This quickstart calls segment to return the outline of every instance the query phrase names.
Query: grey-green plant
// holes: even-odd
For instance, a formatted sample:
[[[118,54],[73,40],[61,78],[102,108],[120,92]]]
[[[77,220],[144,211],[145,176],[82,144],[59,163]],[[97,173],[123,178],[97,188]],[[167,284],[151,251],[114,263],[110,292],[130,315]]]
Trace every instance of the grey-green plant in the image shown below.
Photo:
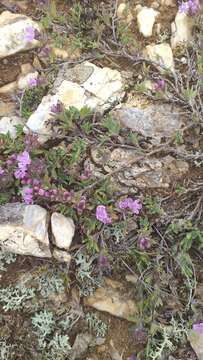
[[[35,295],[35,289],[26,287],[22,284],[23,285],[11,286],[11,285],[2,289],[0,289],[0,304],[2,304],[4,312],[5,311],[14,310],[18,310],[22,309],[25,305],[27,301],[33,299]]]
[[[13,253],[0,249],[0,271],[6,271],[6,265],[10,265],[10,264],[15,262],[17,258],[17,255]]]
[[[85,319],[87,322],[89,329],[94,332],[97,337],[105,337],[108,329],[108,327],[106,323],[99,319],[95,313],[92,313],[88,312],[85,317]]]
[[[169,325],[155,324],[151,327],[151,335],[147,346],[146,353],[147,359],[155,360],[159,360],[166,359],[172,352],[176,350],[178,344],[183,343],[186,341],[188,330],[186,324],[181,320],[176,320],[172,318]]]
[[[14,351],[15,345],[8,344],[5,340],[0,338],[0,359],[3,360],[10,360],[14,354]]]

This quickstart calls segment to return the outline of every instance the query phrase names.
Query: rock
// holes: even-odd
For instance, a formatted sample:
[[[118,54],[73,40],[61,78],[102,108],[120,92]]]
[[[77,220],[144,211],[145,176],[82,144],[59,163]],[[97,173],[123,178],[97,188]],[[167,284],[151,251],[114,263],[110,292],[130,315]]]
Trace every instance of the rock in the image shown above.
[[[149,106],[144,109],[134,108],[121,108],[112,112],[112,117],[116,120],[125,127],[126,127],[141,134],[146,137],[150,137],[153,138],[154,142],[160,142],[162,138],[167,138],[173,136],[175,132],[179,130],[183,124],[179,108],[173,106],[168,104],[160,105],[154,104]]]
[[[70,218],[68,218],[61,214],[56,212],[54,212],[51,217],[51,225],[53,236],[53,240],[57,247],[60,248],[68,250],[70,248],[75,231],[75,226],[73,220]]]
[[[0,118],[6,116],[13,115],[15,112],[15,106],[14,102],[8,101],[7,102],[0,100]]]
[[[44,257],[51,258],[51,253],[49,248],[48,229],[48,215],[46,210],[41,207],[37,205],[28,205],[17,203],[5,204],[7,205],[0,206],[0,243],[2,248],[8,251],[24,255],[30,255],[40,257]]]
[[[192,35],[194,24],[194,18],[190,16],[189,16],[185,13],[181,12],[177,12],[175,19],[175,20],[176,21],[171,24],[171,30],[172,34],[171,39],[171,44],[172,48],[175,48],[178,44],[182,43],[186,43],[186,44],[191,41],[192,41]]]
[[[58,249],[54,249],[52,254],[53,258],[54,258],[58,261],[62,263],[67,263],[65,264],[70,265],[71,259],[71,255],[65,251]]]
[[[0,59],[17,53],[23,51],[34,48],[39,46],[40,42],[37,40],[28,41],[25,36],[26,28],[31,26],[38,31],[40,31],[39,25],[30,18],[24,15],[20,14],[15,14],[8,11],[4,11],[0,16],[0,40],[1,38],[0,47]]]
[[[85,299],[85,305],[90,306],[100,311],[107,312],[114,316],[129,320],[134,317],[137,312],[137,307],[136,309],[135,301],[132,296],[125,288],[122,283],[106,278],[105,279],[105,285],[97,289],[94,294],[86,298]]]
[[[109,68],[100,68],[90,62],[86,62],[83,64],[70,69],[66,63],[59,72],[52,91],[56,95],[49,95],[45,96],[35,112],[30,117],[27,123],[27,127],[39,135],[39,141],[44,142],[52,136],[51,126],[47,123],[51,123],[54,119],[54,115],[49,113],[52,105],[57,103],[58,100],[63,103],[64,107],[67,109],[71,106],[81,109],[82,107],[86,106],[102,114],[106,110],[107,110],[115,104],[120,102],[124,95],[124,86],[122,80],[121,75],[117,70],[113,70]]]
[[[169,44],[165,43],[161,43],[163,44],[149,45],[147,45],[144,51],[144,55],[148,57],[150,60],[155,62],[165,67],[165,68],[173,71],[174,69],[174,63],[172,50]]]
[[[0,120],[0,134],[10,134],[11,138],[13,138],[13,140],[16,136],[16,126],[19,125],[24,125],[24,123],[22,119],[20,117],[16,116],[12,116],[8,117],[2,117]]]
[[[81,359],[87,351],[93,339],[92,335],[88,333],[82,333],[77,335],[72,348],[71,353],[70,359],[73,360]]]
[[[125,20],[127,24],[130,24],[133,19],[133,16],[130,10],[129,11],[129,7],[128,5],[124,3],[120,3],[120,4],[117,9],[117,15],[118,19],[120,19]]]
[[[101,167],[108,173],[109,173],[129,164],[129,167],[118,173],[114,179],[112,179],[115,183],[119,182],[124,188],[128,187],[134,190],[137,188],[144,189],[168,188],[172,182],[176,181],[186,174],[189,169],[189,165],[185,161],[177,160],[171,156],[166,156],[160,159],[154,158],[146,158],[139,162],[139,156],[136,155],[135,151],[129,149],[117,148],[112,151],[106,148],[102,148],[98,151],[95,149],[91,151],[92,160]]]
[[[52,52],[55,57],[65,60],[68,59],[74,59],[79,58],[79,57],[81,53],[80,49],[78,49],[78,48],[74,50],[70,48],[71,49],[67,49],[55,48],[56,47],[52,48]]]
[[[9,83],[1,87],[0,88],[0,94],[10,94],[16,91],[17,87],[17,82],[15,81],[10,83]]]
[[[145,37],[148,37],[152,36],[153,26],[156,18],[158,14],[158,12],[151,8],[143,7],[139,12],[137,15],[137,21],[140,33]]]
[[[192,347],[196,354],[198,358],[198,360],[203,360],[203,334],[200,333],[196,331],[192,330],[191,330],[188,336],[188,338]]]
[[[128,169],[123,172],[118,174],[118,180],[124,185],[130,187],[136,187],[140,189],[155,189],[161,188],[166,189],[175,181],[179,179],[189,171],[189,165],[185,162],[181,160],[177,160],[171,156],[167,156],[161,159],[152,158],[141,161],[143,162],[139,165],[135,164]]]
[[[171,7],[176,7],[176,0],[161,0],[161,5]]]

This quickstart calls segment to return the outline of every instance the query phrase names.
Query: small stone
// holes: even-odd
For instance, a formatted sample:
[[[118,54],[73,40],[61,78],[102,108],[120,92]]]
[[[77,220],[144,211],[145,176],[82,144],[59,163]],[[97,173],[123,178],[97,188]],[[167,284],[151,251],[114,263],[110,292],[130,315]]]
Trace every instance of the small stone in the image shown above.
[[[127,24],[130,24],[132,22],[133,18],[133,16],[130,10],[128,5],[124,3],[121,3],[118,7],[117,11],[117,15],[118,19],[120,19],[125,20]]]
[[[137,309],[135,303],[135,299],[131,295],[120,282],[105,278],[105,285],[97,289],[94,294],[86,298],[85,299],[85,305],[90,306],[98,310],[110,313],[111,315],[126,319],[130,321],[131,318],[136,315]]]
[[[137,16],[137,20],[140,33],[145,37],[149,37],[152,36],[153,26],[155,22],[158,12],[151,8],[143,7],[139,12]]]
[[[88,349],[93,339],[92,335],[86,332],[87,333],[82,333],[77,335],[72,348],[70,358],[72,360],[80,360],[84,356]]]
[[[176,0],[161,0],[161,5],[171,7],[176,7]]]
[[[24,15],[20,14],[15,14],[8,11],[4,11],[0,16],[0,40],[1,38],[0,47],[0,59],[17,53],[23,51],[34,48],[40,45],[40,42],[37,40],[27,41],[25,36],[25,32],[27,27],[31,27],[39,31],[40,31],[39,25],[34,21],[30,18]]]
[[[0,100],[0,117],[9,116],[14,115],[15,111],[15,106],[14,102],[5,102]]]
[[[66,263],[66,264],[70,265],[71,259],[71,255],[65,251],[58,249],[54,249],[52,254],[54,258],[58,261],[62,263]]]
[[[127,10],[127,5],[124,3],[120,3],[120,4],[117,9],[117,17],[120,18],[125,17],[125,13]]]
[[[193,17],[187,15],[186,13],[178,11],[174,21],[171,25],[171,30],[172,34],[171,39],[171,44],[172,48],[174,48],[179,44],[184,43],[186,44],[193,40],[193,30],[195,23],[195,21]]]
[[[27,64],[22,64],[21,67],[21,73],[22,75],[26,75],[32,72],[33,70],[33,68],[31,64],[29,63],[25,63]]]
[[[203,334],[200,333],[196,331],[192,330],[191,330],[188,336],[188,338],[192,347],[196,354],[198,358],[198,360],[203,360]]]
[[[27,205],[19,203],[13,203],[0,206],[0,244],[2,248],[8,251],[23,255],[29,255],[38,257],[42,257],[51,258],[51,253],[49,248],[48,227],[48,214],[46,210],[41,207],[37,205]]]
[[[135,285],[136,285],[139,279],[139,278],[136,274],[134,275],[129,274],[125,276],[126,280],[131,283]]]
[[[0,134],[10,134],[10,137],[14,139],[16,138],[16,126],[19,125],[24,125],[24,124],[23,120],[19,117],[15,116],[11,116],[9,117],[4,117],[0,119]]]
[[[169,70],[173,71],[174,69],[174,63],[172,50],[169,44],[165,43],[161,43],[163,44],[149,45],[147,45],[144,51],[144,54],[151,60],[159,64]]]
[[[73,220],[70,218],[68,218],[61,214],[56,212],[52,214],[51,219],[51,225],[53,236],[53,240],[56,246],[59,248],[68,250],[70,248],[75,231],[75,226]]]
[[[9,83],[1,87],[0,88],[0,94],[10,94],[16,91],[17,89],[17,82],[15,81],[10,83]]]

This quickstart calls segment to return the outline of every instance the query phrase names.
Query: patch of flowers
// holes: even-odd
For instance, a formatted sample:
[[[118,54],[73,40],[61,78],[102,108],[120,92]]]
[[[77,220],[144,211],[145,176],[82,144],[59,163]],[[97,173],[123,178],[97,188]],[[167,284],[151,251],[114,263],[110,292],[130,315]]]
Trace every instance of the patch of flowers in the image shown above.
[[[185,13],[192,16],[196,14],[199,10],[200,9],[200,5],[198,0],[189,0],[185,2],[182,1],[179,5],[179,11],[183,13]]]

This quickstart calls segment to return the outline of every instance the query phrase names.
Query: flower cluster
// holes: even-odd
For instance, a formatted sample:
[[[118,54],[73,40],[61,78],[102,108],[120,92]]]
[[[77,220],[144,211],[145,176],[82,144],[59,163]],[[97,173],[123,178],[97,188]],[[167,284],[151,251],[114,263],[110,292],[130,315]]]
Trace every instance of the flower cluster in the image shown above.
[[[30,42],[32,42],[34,40],[39,40],[40,38],[40,33],[37,29],[32,26],[31,27],[30,25],[25,28],[25,33],[24,37],[25,41]]]
[[[193,330],[197,332],[198,332],[198,333],[203,335],[203,322],[195,324],[193,324]]]
[[[157,81],[154,85],[154,90],[157,91],[163,91],[165,88],[165,80],[163,79],[161,79]]]
[[[185,13],[192,16],[193,15],[195,15],[199,10],[199,1],[197,0],[189,0],[185,2],[182,2],[179,6],[179,11],[183,13]]]
[[[25,177],[27,173],[28,167],[31,163],[31,161],[29,153],[25,150],[25,151],[17,156],[17,159],[18,167],[15,172],[14,174],[17,179],[21,179],[25,178]]]
[[[97,205],[96,212],[96,216],[97,220],[98,220],[104,224],[111,224],[112,222],[111,218],[107,212],[106,207],[103,205],[99,205],[98,207]]]
[[[139,200],[134,200],[131,198],[127,198],[123,200],[121,200],[118,204],[118,208],[122,210],[129,210],[134,214],[138,215],[140,212],[142,208],[142,205]]]
[[[150,243],[150,239],[148,237],[144,236],[140,236],[138,239],[138,245],[141,250],[145,250],[149,249],[151,245]]]

